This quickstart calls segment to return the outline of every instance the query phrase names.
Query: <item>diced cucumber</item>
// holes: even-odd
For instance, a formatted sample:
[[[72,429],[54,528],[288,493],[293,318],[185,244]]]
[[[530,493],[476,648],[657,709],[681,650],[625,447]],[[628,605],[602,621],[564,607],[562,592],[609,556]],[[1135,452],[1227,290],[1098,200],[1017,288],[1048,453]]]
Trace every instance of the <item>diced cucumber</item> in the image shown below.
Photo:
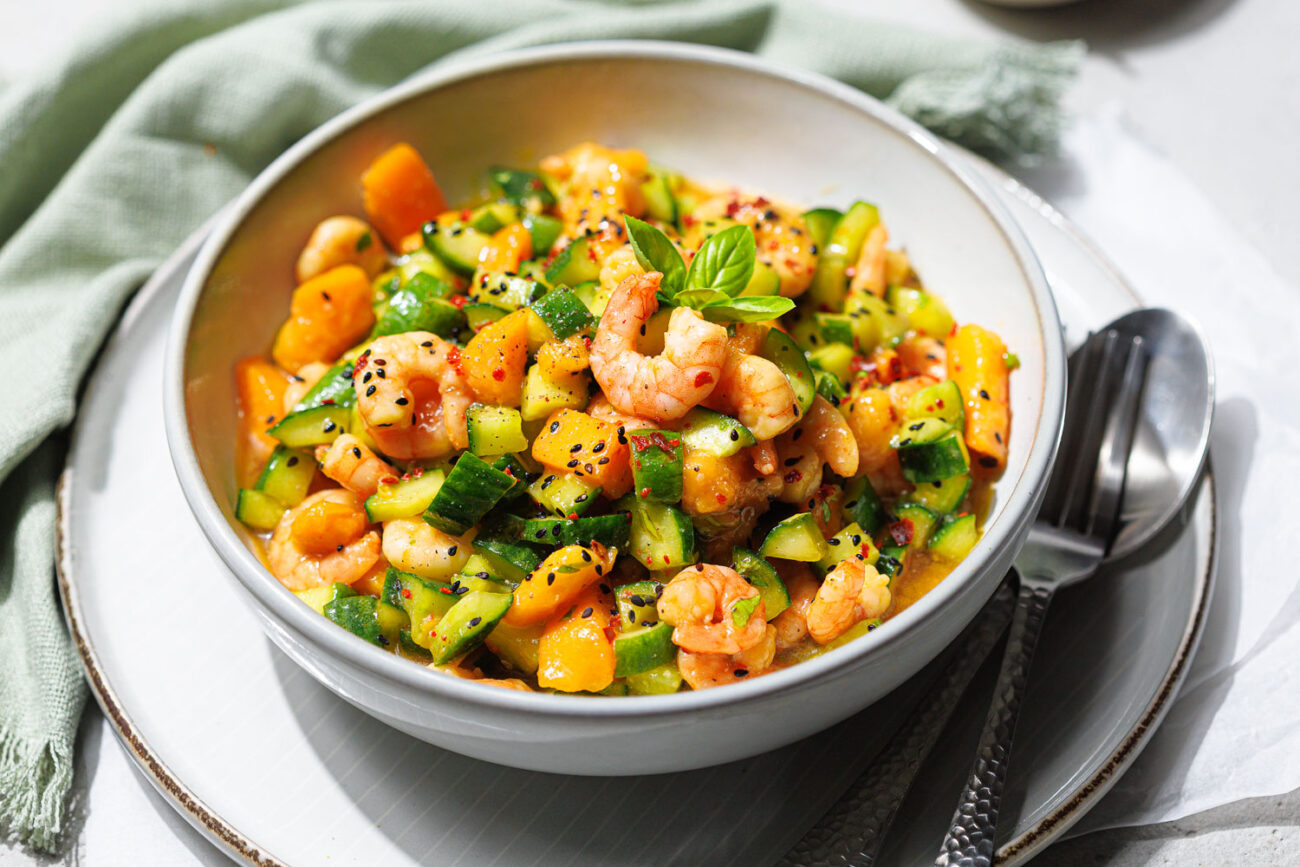
[[[879,627],[883,621],[879,618],[872,618],[867,620],[859,621],[834,640],[825,645],[825,650],[831,650],[842,647]]]
[[[524,421],[534,421],[546,418],[557,409],[569,408],[582,409],[586,407],[589,401],[589,395],[584,378],[572,386],[555,384],[543,374],[539,365],[533,364],[526,373],[523,388],[520,412]]]
[[[674,660],[642,674],[629,675],[626,680],[629,693],[633,695],[653,695],[670,694],[679,692],[683,679]]]
[[[616,660],[615,677],[624,677],[646,672],[675,660],[677,649],[672,640],[673,627],[667,623],[657,623],[647,626],[643,626],[621,632],[614,638],[614,648]]]
[[[946,514],[957,510],[963,502],[971,484],[970,474],[962,474],[938,481],[918,483],[914,491],[909,494],[907,499],[925,506],[938,514]]]
[[[822,574],[826,574],[842,561],[860,555],[870,565],[874,566],[880,556],[870,536],[857,523],[851,523],[827,540],[827,554],[818,562],[818,569]]]
[[[494,166],[489,169],[489,178],[493,191],[501,198],[508,202],[535,212],[541,211],[554,206],[556,202],[555,196],[540,176],[530,171]]]
[[[405,612],[367,594],[334,599],[323,606],[323,613],[326,618],[370,643],[383,647],[396,648],[399,638],[399,631],[410,624]]]
[[[496,273],[480,275],[470,286],[469,296],[474,302],[489,304],[508,311],[512,311],[529,305],[542,290],[541,285],[536,281],[525,276]]]
[[[890,446],[896,449],[932,443],[945,437],[954,431],[953,424],[941,418],[933,417],[922,418],[905,420],[904,424],[890,441]]]
[[[930,551],[939,559],[949,563],[959,562],[967,556],[978,541],[978,531],[973,513],[949,518],[934,532],[929,544]]]
[[[790,598],[787,589],[775,568],[768,562],[757,554],[744,548],[734,548],[732,558],[732,567],[747,581],[758,589],[765,608],[767,620],[772,620],[790,606]]]
[[[542,475],[529,486],[528,491],[535,501],[553,514],[563,517],[578,516],[589,510],[596,500],[601,488],[571,474],[547,474]]]
[[[760,261],[755,261],[754,270],[749,281],[741,292],[739,296],[760,296],[765,297],[778,295],[781,287],[779,275],[774,269]]]
[[[490,241],[490,236],[473,228],[467,224],[458,221],[447,224],[432,222],[426,223],[423,229],[423,235],[426,246],[445,264],[455,272],[464,276],[471,276],[477,268],[482,251]]]
[[[843,213],[836,209],[830,208],[817,208],[803,213],[803,218],[810,234],[818,248],[818,252],[824,251],[832,232],[843,216]]]
[[[911,419],[937,418],[947,422],[954,428],[960,429],[964,424],[964,408],[960,389],[953,380],[946,381],[924,388],[915,393],[909,403],[904,418]]]
[[[927,545],[933,532],[939,521],[939,516],[931,510],[917,503],[903,503],[895,507],[896,518],[900,522],[910,522],[912,530],[912,538],[907,544],[908,549],[918,549]]]
[[[523,219],[523,224],[530,234],[533,253],[535,257],[545,258],[562,233],[564,224],[557,218],[543,214],[530,214]]]
[[[867,235],[879,222],[879,212],[875,206],[864,202],[856,202],[835,225],[825,243],[821,245],[818,263],[809,292],[809,298],[815,309],[839,309],[844,299],[848,284],[847,269],[856,263]]]
[[[694,528],[689,518],[676,507],[643,499],[633,494],[629,494],[616,503],[616,508],[629,511],[632,517],[631,538],[631,551],[636,561],[650,568],[663,570],[682,567],[695,561]]]
[[[658,623],[657,601],[664,585],[651,580],[636,582],[616,588],[615,596],[620,616],[626,628],[631,628],[638,625],[647,626]]]
[[[556,340],[562,340],[574,334],[587,333],[595,326],[596,321],[586,306],[572,290],[563,286],[558,286],[532,304],[532,308],[546,325]]]
[[[853,379],[852,362],[855,353],[850,346],[839,343],[833,343],[815,348],[807,353],[810,362],[813,366],[833,375],[843,384],[847,384]]]
[[[449,338],[466,325],[465,313],[445,299],[454,293],[451,287],[428,274],[420,273],[391,295],[372,332],[371,338],[414,331],[425,331]]]
[[[597,260],[595,250],[592,246],[590,238],[585,236],[574,240],[555,256],[545,273],[546,282],[553,286],[562,284],[571,287],[575,287],[582,283],[599,280],[600,264]]]
[[[529,444],[522,431],[522,418],[518,409],[475,403],[466,410],[466,419],[469,451],[478,456],[497,456],[526,450]]]
[[[316,471],[315,457],[309,452],[280,445],[275,448],[254,485],[254,489],[270,496],[286,508],[298,505],[306,496]]]
[[[815,397],[815,382],[812,371],[802,350],[789,335],[773,327],[767,332],[759,354],[776,365],[786,377],[794,393],[800,417],[811,407]]]
[[[683,476],[683,454],[682,437],[674,431],[643,430],[628,435],[631,452],[630,458],[634,480],[634,489],[641,498],[666,503],[675,503],[681,500]]]
[[[907,332],[907,320],[883,300],[869,292],[853,292],[846,298],[844,308],[853,323],[854,335],[859,351],[868,352],[881,345],[893,345]]]
[[[493,304],[473,302],[465,305],[462,312],[466,315],[467,324],[471,330],[477,331],[504,317],[509,311]]]
[[[425,521],[443,532],[459,535],[474,527],[492,507],[496,505],[514,485],[515,479],[506,473],[493,467],[474,454],[466,452],[461,455],[441,486],[423,516]]]
[[[676,197],[673,192],[670,177],[664,173],[651,170],[649,178],[641,184],[641,190],[645,204],[647,218],[670,225],[675,225],[678,217]]]
[[[970,468],[968,453],[961,432],[952,431],[937,439],[926,442],[909,441],[905,438],[899,442],[898,453],[904,477],[915,484],[939,481],[968,473]]]
[[[595,317],[599,318],[603,313],[612,294],[612,289],[608,290],[597,281],[587,281],[573,287],[573,291],[588,308]]]
[[[514,669],[526,675],[536,674],[538,667],[538,649],[541,635],[545,627],[544,623],[521,627],[513,626],[502,621],[498,623],[483,640],[489,650]]]
[[[750,430],[734,418],[702,407],[698,407],[688,412],[682,421],[680,436],[688,449],[717,457],[728,457],[741,449],[756,445],[756,439]]]
[[[470,215],[468,223],[474,229],[485,234],[490,235],[509,225],[520,221],[520,211],[518,207],[507,202],[496,201],[484,204],[473,210]]]
[[[848,398],[848,392],[838,378],[834,375],[825,371],[817,370],[814,375],[816,386],[816,392],[827,400],[834,406],[838,407],[842,402]]]
[[[276,528],[287,507],[275,498],[261,491],[249,489],[240,489],[237,496],[235,511],[236,518],[252,529],[266,531]]]
[[[438,623],[434,630],[429,648],[435,664],[445,664],[463,655],[483,641],[506,613],[512,602],[512,596],[507,593],[493,593],[481,591],[471,591],[463,596]]]
[[[759,554],[765,557],[773,557],[804,562],[817,562],[825,556],[827,548],[826,544],[811,514],[804,511],[791,516],[778,523],[770,530],[760,547]]]
[[[309,409],[325,406],[350,406],[356,402],[356,395],[353,383],[354,364],[351,360],[339,362],[326,371],[322,376],[303,396],[293,407],[290,415]]]
[[[919,289],[891,285],[887,293],[887,300],[892,306],[905,316],[910,327],[920,333],[941,341],[950,333],[954,323],[954,318],[944,302],[938,297]]]
[[[415,275],[423,273],[431,276],[448,285],[457,285],[461,278],[437,257],[426,246],[397,259],[395,267],[403,283],[413,279]]]
[[[348,585],[336,582],[327,585],[315,587],[299,591],[294,591],[295,595],[319,614],[323,614],[324,605],[334,600],[359,595]]]
[[[869,535],[874,535],[889,519],[887,510],[867,478],[864,476],[853,479],[845,485],[843,513],[848,521],[858,524]]]
[[[330,443],[353,425],[352,405],[342,404],[331,404],[293,412],[266,432],[290,448],[304,448]]]
[[[428,650],[415,642],[410,629],[399,629],[398,656],[423,664],[427,664],[432,661],[432,656]]]
[[[411,638],[416,644],[427,649],[430,645],[432,630],[457,601],[458,595],[452,587],[440,582],[427,580],[413,574],[402,571],[390,566],[387,571],[381,597],[386,603],[402,609],[409,619]]]
[[[879,573],[886,576],[890,581],[902,571],[908,550],[906,546],[886,545],[880,549],[880,555],[875,566]]]
[[[573,519],[563,518],[539,518],[526,521],[522,537],[529,542],[560,547],[574,544],[588,546],[593,540],[607,547],[626,550],[630,542],[630,515],[624,511],[608,515]]]
[[[532,573],[544,559],[544,549],[518,540],[510,539],[497,535],[480,535],[473,542],[475,550],[489,565],[492,573],[512,586],[516,586],[523,581],[524,577]]]
[[[505,454],[492,461],[493,468],[502,471],[515,480],[512,487],[502,499],[508,500],[523,496],[526,492],[529,474],[527,468],[517,454]]]
[[[841,344],[851,347],[855,345],[855,323],[853,318],[846,314],[840,313],[816,313],[814,317],[817,323],[821,339],[826,343]]]
[[[400,518],[414,517],[422,514],[429,506],[446,479],[442,470],[427,470],[417,476],[392,483],[380,483],[375,493],[365,500],[365,510],[371,523],[380,523]]]

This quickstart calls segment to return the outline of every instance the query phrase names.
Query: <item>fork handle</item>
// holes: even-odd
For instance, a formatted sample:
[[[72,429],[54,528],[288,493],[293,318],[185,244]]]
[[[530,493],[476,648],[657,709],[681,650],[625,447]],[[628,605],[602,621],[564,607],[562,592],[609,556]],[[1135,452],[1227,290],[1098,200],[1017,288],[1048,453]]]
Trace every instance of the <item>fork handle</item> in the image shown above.
[[[982,867],[993,864],[997,826],[1011,748],[1030,666],[1054,588],[1022,574],[1018,595],[994,696],[985,723],[974,764],[935,864],[939,867]]]

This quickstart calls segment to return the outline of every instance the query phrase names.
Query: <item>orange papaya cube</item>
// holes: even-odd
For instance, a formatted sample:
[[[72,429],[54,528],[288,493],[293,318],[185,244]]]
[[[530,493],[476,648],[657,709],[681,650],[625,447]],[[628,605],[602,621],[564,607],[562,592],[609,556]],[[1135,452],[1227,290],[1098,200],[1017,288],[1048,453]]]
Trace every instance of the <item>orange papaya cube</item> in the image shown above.
[[[250,356],[237,363],[235,371],[239,436],[237,442],[236,466],[241,487],[250,487],[277,444],[276,440],[267,434],[267,430],[282,418],[284,399],[289,379],[279,368],[259,356]]]
[[[513,626],[525,626],[552,619],[566,605],[574,599],[586,588],[600,581],[613,565],[615,556],[602,546],[595,545],[591,548],[571,545],[559,549],[548,556],[533,573],[527,576],[514,591],[514,602],[505,617],[505,622]]]
[[[613,644],[610,610],[613,604],[612,596],[601,591],[598,586],[591,586],[579,593],[560,615],[547,623],[538,645],[538,684],[544,688],[552,688],[567,692],[598,692],[613,683],[616,661]]]
[[[368,334],[376,319],[372,307],[372,287],[364,270],[354,265],[341,265],[312,278],[294,290],[289,316],[277,335],[272,352],[273,357],[280,366],[293,373],[311,362],[332,362]]]
[[[418,152],[408,143],[399,143],[390,148],[374,160],[362,175],[363,202],[370,224],[376,227],[390,247],[400,249],[402,238],[420,230],[423,225],[447,209],[446,200],[431,171]]]
[[[522,399],[522,391],[528,355],[529,310],[521,309],[507,315],[477,332],[461,353],[461,368],[476,396],[486,403],[504,406],[519,406]]]
[[[632,478],[627,437],[616,424],[599,420],[581,411],[563,408],[552,414],[534,441],[532,451],[533,458],[555,472],[570,473],[602,488],[602,493],[611,499],[621,496],[632,488]]]
[[[504,227],[494,233],[489,241],[480,251],[478,270],[482,273],[517,272],[522,262],[532,257],[531,233],[519,222]]]
[[[698,515],[719,513],[737,508],[737,503],[747,484],[753,477],[751,460],[745,450],[727,457],[717,457],[698,450],[687,449],[683,455],[683,479],[681,503],[683,509],[687,514]]]

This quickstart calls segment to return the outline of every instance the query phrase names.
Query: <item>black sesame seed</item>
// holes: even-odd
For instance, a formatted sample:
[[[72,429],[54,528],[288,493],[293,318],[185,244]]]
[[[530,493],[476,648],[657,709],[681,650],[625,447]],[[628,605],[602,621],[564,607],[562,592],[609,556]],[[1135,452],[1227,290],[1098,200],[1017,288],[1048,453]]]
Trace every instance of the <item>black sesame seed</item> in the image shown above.
[[[377,389],[377,386],[371,384],[366,391],[366,396],[368,397],[373,395]]]
[[[586,607],[581,615],[583,618],[587,618],[591,617],[594,612],[593,607]]]
[[[990,396],[986,389],[981,389],[979,392],[979,396],[983,399],[987,400],[990,399]]]
[[[595,571],[598,576],[603,574],[603,568],[601,564],[596,564]],[[607,587],[605,592],[609,592]],[[604,585],[601,586],[604,587]]]
[[[322,428],[323,432],[329,433],[335,430],[337,426],[333,420],[327,420],[324,424]]]
[[[342,552],[344,549],[344,545],[340,544],[336,546],[336,552]]]
[[[448,556],[455,556],[458,549],[458,545],[451,545],[448,550]]]
[[[731,441],[738,441],[740,437],[738,430],[732,429],[729,434]]]
[[[395,400],[396,405],[404,406],[409,403],[408,399],[404,397],[400,397]]]
[[[608,593],[612,592],[610,586],[603,582],[598,585],[600,590],[604,593]]]
[[[543,539],[546,535],[546,531],[544,529],[535,531],[535,538],[539,539]]]
[[[733,673],[736,677],[741,678],[746,677],[750,672],[746,669],[735,669]]]
[[[841,544],[841,540],[833,537],[826,540],[827,544],[831,546],[837,546]]]
[[[596,444],[592,449],[593,453],[599,453],[603,451],[606,447],[606,443],[602,441]]]
[[[553,421],[550,426],[550,431],[553,433],[559,430],[560,425],[558,421]]]
[[[609,457],[605,456],[600,458],[597,462],[597,465],[604,465],[608,464],[610,460]]]
[[[287,461],[287,465],[290,467],[296,466],[300,459],[296,456],[291,456]]]
[[[582,556],[583,560],[587,562],[591,562],[592,558],[590,552],[584,549],[582,552]]]
[[[803,428],[797,428],[792,435],[792,441],[796,441],[802,436],[803,432]]]
[[[547,582],[548,586],[553,584],[555,580],[555,573],[548,573],[547,578]]]
[[[578,466],[580,462],[577,458],[568,461],[566,465],[569,468],[574,468]]]
[[[363,384],[367,384],[371,379],[373,374],[370,372],[366,372],[362,379]]]
[[[386,373],[383,369],[379,369],[375,371],[377,377],[382,379],[386,379]]]
[[[352,450],[354,457],[360,459],[362,456],[361,452],[359,448],[354,446]]]
[[[481,617],[476,616],[469,621],[468,624],[471,627],[475,627],[481,623]]]
[[[800,461],[800,457],[791,457],[783,461],[783,465],[788,467],[796,465]]]
[[[560,525],[558,523],[554,523],[551,528],[551,536],[557,537],[560,535],[561,531]]]
[[[570,449],[570,453],[576,453],[582,449],[582,443],[575,443]]]
[[[326,292],[321,291],[323,292],[321,294],[325,301],[332,301],[332,299],[330,295]]]
[[[557,477],[552,475],[543,480],[541,486],[541,490],[545,490],[555,481]]]

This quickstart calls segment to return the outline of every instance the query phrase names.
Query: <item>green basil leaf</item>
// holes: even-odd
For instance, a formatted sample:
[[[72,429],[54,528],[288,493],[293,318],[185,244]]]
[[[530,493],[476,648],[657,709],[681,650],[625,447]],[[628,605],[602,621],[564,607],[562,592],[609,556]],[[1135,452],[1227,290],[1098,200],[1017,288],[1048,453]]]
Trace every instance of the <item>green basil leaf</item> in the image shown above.
[[[775,319],[795,308],[793,299],[777,296],[746,296],[728,300],[724,303],[709,305],[703,308],[701,312],[705,318],[711,321],[759,322]]]
[[[755,595],[755,596],[742,599],[736,602],[732,608],[732,618],[735,626],[743,628],[748,622],[761,600],[761,595]]]
[[[684,306],[699,309],[709,306],[713,306],[730,303],[732,299],[727,295],[715,289],[686,289],[676,294],[673,300],[677,306]]]
[[[671,298],[681,289],[685,278],[686,268],[680,253],[664,233],[650,224],[628,215],[625,219],[628,236],[639,264],[646,272],[657,271],[663,274],[661,285],[662,291]]]
[[[714,289],[734,298],[746,287],[752,277],[756,256],[756,247],[753,233],[748,226],[736,225],[714,235],[702,245],[692,260],[685,282],[686,289]]]

